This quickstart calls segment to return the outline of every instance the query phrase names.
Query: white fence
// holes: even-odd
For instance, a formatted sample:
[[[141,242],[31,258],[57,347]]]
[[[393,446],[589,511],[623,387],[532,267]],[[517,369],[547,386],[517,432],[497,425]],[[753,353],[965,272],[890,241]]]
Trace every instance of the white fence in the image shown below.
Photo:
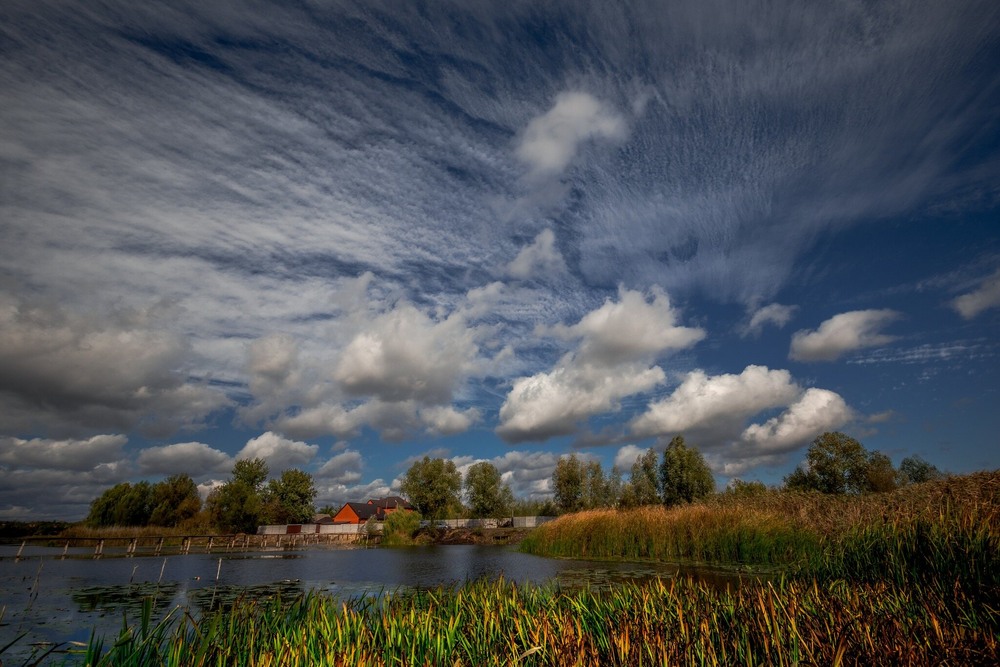
[[[363,534],[365,529],[365,523],[360,524],[311,524],[267,525],[259,526],[257,535],[287,535],[291,534],[314,535],[325,535],[338,534],[342,535]],[[556,517],[542,516],[530,516],[499,519],[448,519],[435,522],[436,525],[445,526],[449,528],[496,528],[501,527],[532,528],[554,519]],[[374,532],[382,532],[383,523],[374,523]]]

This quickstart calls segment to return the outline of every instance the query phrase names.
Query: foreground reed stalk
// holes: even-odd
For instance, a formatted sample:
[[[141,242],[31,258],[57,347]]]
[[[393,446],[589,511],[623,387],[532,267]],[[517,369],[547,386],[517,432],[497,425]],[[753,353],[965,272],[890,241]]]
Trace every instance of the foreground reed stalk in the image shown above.
[[[625,585],[609,591],[560,592],[551,588],[516,585],[505,580],[472,582],[464,586],[343,602],[324,595],[306,595],[289,603],[240,601],[232,609],[196,620],[186,615],[170,617],[155,627],[146,619],[135,628],[126,628],[110,648],[93,641],[86,657],[88,664],[105,665],[635,665],[839,665],[996,664],[1000,659],[997,610],[976,608],[959,592],[959,605],[924,590],[901,591],[888,585],[806,584],[750,584],[725,592],[689,579]]]

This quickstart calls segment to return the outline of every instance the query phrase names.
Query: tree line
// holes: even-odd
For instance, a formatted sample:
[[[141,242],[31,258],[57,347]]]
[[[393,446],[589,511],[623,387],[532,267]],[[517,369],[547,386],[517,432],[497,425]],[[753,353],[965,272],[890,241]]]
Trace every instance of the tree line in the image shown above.
[[[157,526],[168,527],[187,526],[193,530],[217,530],[223,532],[256,532],[258,525],[273,523],[301,523],[311,521],[316,490],[311,474],[295,469],[284,470],[278,478],[269,479],[269,468],[262,458],[236,461],[230,477],[219,487],[211,491],[203,504],[196,484],[188,474],[177,474],[155,484],[144,481],[133,484],[125,482],[108,489],[92,502],[85,523],[93,527],[126,526]]]
[[[448,517],[501,518],[515,514],[544,515],[610,507],[627,508],[658,504],[670,506],[699,500],[715,491],[714,478],[700,451],[678,435],[669,442],[661,456],[651,447],[634,461],[627,482],[615,466],[607,474],[598,460],[583,460],[575,454],[559,459],[552,475],[553,498],[549,501],[517,500],[495,465],[481,461],[469,467],[464,478],[453,461],[425,456],[411,465],[402,479],[401,491],[425,519],[436,520]],[[204,504],[190,475],[175,475],[157,483],[122,483],[110,488],[92,502],[86,523],[94,527],[151,525],[169,527],[185,525],[228,532],[255,532],[260,524],[308,523],[314,514],[315,485],[310,474],[292,468],[269,480],[269,468],[262,458],[237,461],[228,480],[209,494]],[[829,432],[817,437],[808,449],[805,463],[784,478],[782,489],[834,494],[886,492],[906,484],[928,481],[943,475],[936,467],[917,456],[906,457],[896,469],[887,455],[866,449],[860,442],[840,432]],[[726,492],[748,495],[766,490],[764,483],[732,480]],[[327,506],[323,511],[333,514],[337,509]]]

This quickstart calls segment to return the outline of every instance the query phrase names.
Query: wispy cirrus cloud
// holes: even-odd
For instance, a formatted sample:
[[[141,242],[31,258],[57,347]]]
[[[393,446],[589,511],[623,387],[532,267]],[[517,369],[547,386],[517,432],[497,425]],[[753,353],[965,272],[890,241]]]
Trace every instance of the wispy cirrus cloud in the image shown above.
[[[984,279],[975,290],[955,298],[951,303],[952,307],[965,319],[971,319],[986,310],[1000,306],[1000,269],[993,274]]]

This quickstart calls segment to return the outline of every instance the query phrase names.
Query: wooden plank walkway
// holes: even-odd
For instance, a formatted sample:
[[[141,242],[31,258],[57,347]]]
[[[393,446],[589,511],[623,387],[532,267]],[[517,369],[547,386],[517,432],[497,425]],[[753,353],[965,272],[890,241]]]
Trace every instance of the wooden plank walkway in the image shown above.
[[[366,543],[366,536],[359,534],[343,534],[301,533],[268,535],[250,534],[222,535],[182,535],[103,537],[73,537],[43,536],[23,538],[15,559],[20,560],[27,544],[63,547],[62,558],[68,557],[70,547],[93,547],[92,558],[107,556],[156,556],[172,554],[245,552],[252,550],[270,549],[293,550],[313,545],[345,543]]]

